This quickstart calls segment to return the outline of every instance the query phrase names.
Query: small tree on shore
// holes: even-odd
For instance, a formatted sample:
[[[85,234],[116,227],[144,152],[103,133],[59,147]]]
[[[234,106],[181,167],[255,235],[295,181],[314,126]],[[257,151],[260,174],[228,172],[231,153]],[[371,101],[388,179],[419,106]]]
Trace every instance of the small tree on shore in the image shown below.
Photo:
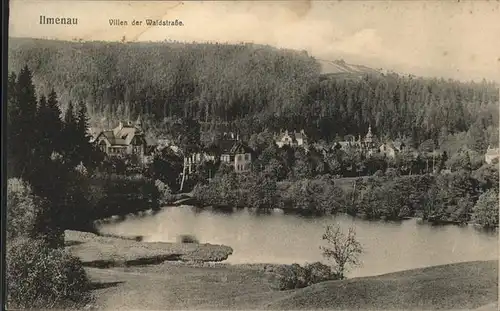
[[[339,279],[343,279],[345,278],[344,274],[349,266],[356,266],[360,264],[359,257],[363,251],[362,245],[357,241],[356,236],[355,229],[351,227],[346,235],[337,223],[333,225],[327,225],[325,233],[323,235],[323,240],[328,241],[328,246],[320,246],[323,252],[323,256],[328,259],[333,261],[335,265],[333,268]]]

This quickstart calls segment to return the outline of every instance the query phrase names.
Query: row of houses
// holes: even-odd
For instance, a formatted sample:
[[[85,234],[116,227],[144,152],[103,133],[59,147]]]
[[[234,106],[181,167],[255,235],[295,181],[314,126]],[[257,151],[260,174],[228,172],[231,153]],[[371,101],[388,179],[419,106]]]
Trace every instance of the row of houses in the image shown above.
[[[88,129],[91,136],[91,142],[95,144],[101,151],[112,157],[115,156],[136,155],[144,163],[149,163],[154,152],[165,148],[169,148],[175,153],[182,154],[182,150],[168,141],[164,140],[160,140],[153,142],[148,140],[143,130],[140,118],[135,122],[126,122],[120,121],[118,125],[114,129],[100,131],[95,129]],[[221,162],[234,165],[235,172],[245,172],[249,170],[254,156],[253,150],[249,146],[239,139],[239,136],[231,133],[226,133],[217,145],[202,153],[194,153],[183,157],[189,173],[194,170],[195,165],[203,161],[219,159]]]
[[[169,148],[180,155],[183,151],[168,141],[158,140],[154,142],[148,140],[143,130],[140,117],[134,122],[119,122],[118,126],[112,129],[100,131],[91,130],[92,140],[98,148],[109,156],[136,155],[145,163],[150,161],[155,150],[160,150],[164,148]],[[204,161],[215,161],[216,159],[233,166],[236,172],[245,172],[250,170],[256,153],[236,134],[225,132],[219,141],[202,153],[194,153],[183,157],[189,174],[192,173],[196,165]],[[355,150],[360,151],[369,156],[379,154],[394,158],[397,154],[410,150],[401,142],[387,142],[377,145],[370,126],[365,136],[357,139],[353,137],[349,140],[338,142],[331,147],[348,152]],[[279,148],[287,146],[304,148],[307,152],[311,143],[304,131],[290,131],[286,130],[274,135],[274,141]],[[486,163],[491,163],[500,157],[499,148],[488,148],[485,158]]]

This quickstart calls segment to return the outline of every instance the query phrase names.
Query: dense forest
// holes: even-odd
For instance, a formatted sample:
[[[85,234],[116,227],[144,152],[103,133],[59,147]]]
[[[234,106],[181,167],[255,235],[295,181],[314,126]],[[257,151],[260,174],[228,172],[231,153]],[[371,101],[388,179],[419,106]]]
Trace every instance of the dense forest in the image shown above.
[[[266,128],[276,131],[282,128],[304,128],[313,139],[331,141],[349,134],[364,135],[370,124],[377,137],[410,138],[415,146],[430,139],[437,143],[449,135],[468,132],[469,136],[481,136],[482,143],[478,151],[483,151],[487,145],[498,141],[498,86],[489,82],[462,82],[435,78],[431,79],[393,74],[368,74],[361,78],[322,74],[319,63],[304,52],[277,49],[267,46],[244,44],[173,43],[169,42],[153,43],[68,42],[48,40],[10,39],[9,69],[16,72],[26,63],[33,72],[34,81],[39,93],[48,93],[53,87],[59,95],[61,102],[86,102],[93,125],[106,126],[120,118],[135,118],[139,113],[157,127],[165,120],[188,117],[208,122],[228,121],[235,123],[242,136],[247,137]]]
[[[176,142],[186,154],[200,149],[202,132],[199,120],[216,125],[223,121],[237,127],[240,136],[246,136],[256,155],[250,173],[238,174],[227,164],[200,162],[182,190],[190,190],[199,204],[223,207],[249,207],[264,211],[278,207],[306,214],[345,213],[370,219],[400,220],[409,217],[419,217],[432,223],[474,224],[487,228],[498,228],[498,162],[484,164],[484,152],[488,145],[498,145],[498,86],[485,81],[466,83],[406,76],[373,74],[362,77],[323,75],[316,60],[305,53],[252,45],[221,45],[217,44],[66,42],[24,39],[14,39],[10,41],[6,148],[8,185],[7,190],[7,278],[9,307],[16,309],[56,307],[63,309],[84,309],[90,300],[91,284],[81,262],[64,251],[64,229],[97,231],[95,220],[147,210],[157,211],[176,199],[184,158],[166,148],[156,153],[150,166],[140,163],[136,157],[107,157],[91,143],[87,130],[90,124],[108,126],[122,118],[144,117],[150,132],[169,128],[179,136]],[[347,152],[330,147],[322,152],[314,146],[307,153],[300,147],[279,148],[274,144],[273,130],[304,128],[313,140],[335,141],[343,136],[364,134],[370,124],[378,138],[405,138],[419,150],[418,156],[403,152],[393,159],[380,156],[366,157],[359,151]],[[341,177],[355,177],[351,188],[342,186]],[[436,146],[443,151],[436,155]]]

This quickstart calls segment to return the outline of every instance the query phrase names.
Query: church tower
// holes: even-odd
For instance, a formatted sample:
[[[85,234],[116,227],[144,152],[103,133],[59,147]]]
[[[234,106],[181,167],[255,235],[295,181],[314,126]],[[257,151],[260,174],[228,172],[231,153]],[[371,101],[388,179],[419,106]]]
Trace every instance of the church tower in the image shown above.
[[[366,146],[370,148],[373,148],[374,145],[373,136],[371,129],[371,125],[370,125],[366,136],[364,141]]]

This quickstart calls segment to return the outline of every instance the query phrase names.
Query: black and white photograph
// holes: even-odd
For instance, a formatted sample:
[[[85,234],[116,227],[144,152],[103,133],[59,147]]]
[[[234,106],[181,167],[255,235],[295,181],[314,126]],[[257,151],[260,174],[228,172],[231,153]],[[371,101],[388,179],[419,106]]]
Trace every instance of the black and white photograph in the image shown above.
[[[268,1],[212,1],[10,0],[4,91],[5,133],[3,147],[5,199],[5,300],[2,307],[8,310],[418,310],[499,311],[499,193],[500,1],[332,1],[296,0]]]

